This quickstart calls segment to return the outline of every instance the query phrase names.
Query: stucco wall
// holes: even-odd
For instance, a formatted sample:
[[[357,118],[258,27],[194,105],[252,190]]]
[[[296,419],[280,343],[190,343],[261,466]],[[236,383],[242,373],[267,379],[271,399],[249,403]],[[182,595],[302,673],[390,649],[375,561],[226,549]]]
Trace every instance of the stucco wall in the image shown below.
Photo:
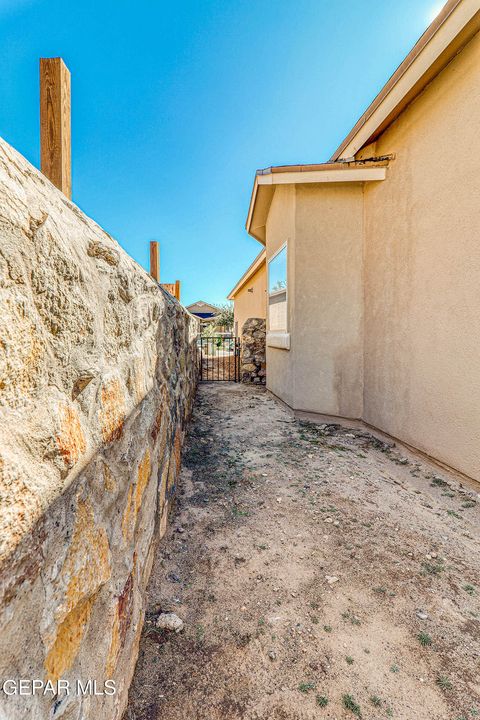
[[[0,678],[70,681],[72,695],[0,696],[0,716],[12,720],[58,718],[65,720],[117,720],[121,716],[136,658],[143,617],[143,594],[148,579],[155,541],[163,535],[179,466],[184,427],[192,405],[196,381],[195,340],[198,322],[153,282],[119,245],[57,190],[4,141],[0,143],[0,483]],[[117,693],[111,696],[75,695],[75,682],[95,679],[100,692],[106,679],[115,680]]]
[[[394,152],[397,158],[389,166],[387,181],[367,187],[365,193],[366,227],[365,286],[365,420],[473,477],[480,479],[480,324],[479,299],[480,277],[480,176],[475,159],[480,146],[477,120],[480,115],[480,36],[476,36],[456,58],[376,143],[375,152],[379,154]]]
[[[241,336],[244,323],[250,318],[266,318],[266,267],[264,263],[254,274],[246,284],[239,290],[234,299],[234,321],[238,336]]]
[[[294,364],[295,379],[294,406],[297,410],[319,411],[327,414],[357,418],[362,416],[363,388],[363,279],[362,273],[363,237],[363,189],[360,183],[330,183],[322,185],[296,185],[295,313]]]
[[[288,254],[290,351],[267,349],[267,387],[295,409],[362,419],[472,477],[480,479],[480,314],[479,310],[480,258],[478,231],[480,224],[480,177],[474,160],[480,143],[476,120],[480,115],[480,36],[476,36],[381,137],[360,155],[395,155],[388,168],[386,180],[358,185],[290,185],[276,188],[267,223],[267,260],[291,234]]]
[[[287,254],[288,314],[288,330],[293,341],[295,334],[295,187],[286,185],[276,187],[266,225],[266,258],[267,264],[270,259],[286,241],[288,245]],[[290,351],[269,347],[267,342],[266,354],[267,370],[267,388],[289,405],[293,407],[294,399],[294,370],[295,344]],[[267,333],[268,329],[268,305],[267,307]]]
[[[363,280],[362,276],[363,230],[363,195],[362,184],[341,184],[278,186],[275,191],[267,222],[267,262],[288,238],[288,301],[290,350],[267,347],[267,387],[294,409],[360,418],[362,412],[363,390]]]

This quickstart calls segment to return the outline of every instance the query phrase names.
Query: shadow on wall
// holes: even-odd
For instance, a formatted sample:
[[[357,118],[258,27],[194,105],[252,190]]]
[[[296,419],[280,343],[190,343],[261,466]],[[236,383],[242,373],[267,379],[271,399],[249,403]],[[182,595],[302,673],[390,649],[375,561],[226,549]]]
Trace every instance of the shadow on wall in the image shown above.
[[[198,373],[196,340],[199,323],[159,287],[97,224],[85,216],[15,151],[0,140],[0,196],[2,203],[0,258],[0,292],[2,297],[0,375],[0,472],[2,508],[0,514],[0,674],[3,678],[66,679],[74,689],[77,680],[95,679],[99,692],[108,678],[116,682],[116,695],[66,695],[0,696],[0,713],[12,720],[28,717],[40,720],[54,716],[117,720],[122,716],[137,655],[143,616],[143,599],[156,541],[163,535],[179,469],[184,428],[192,407]]]

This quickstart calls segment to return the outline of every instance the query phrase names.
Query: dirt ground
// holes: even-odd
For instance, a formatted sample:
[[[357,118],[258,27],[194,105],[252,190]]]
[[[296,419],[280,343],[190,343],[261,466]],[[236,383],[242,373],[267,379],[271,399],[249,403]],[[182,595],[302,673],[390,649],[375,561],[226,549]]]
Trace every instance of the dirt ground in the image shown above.
[[[456,478],[399,447],[391,447],[362,430],[298,422],[262,388],[231,384],[201,384],[184,454],[184,464],[171,528],[158,551],[149,588],[148,611],[126,720],[300,720],[392,717],[403,720],[470,720],[480,715],[480,499],[477,486],[462,485]],[[159,612],[174,611],[186,624],[179,634],[154,627]]]

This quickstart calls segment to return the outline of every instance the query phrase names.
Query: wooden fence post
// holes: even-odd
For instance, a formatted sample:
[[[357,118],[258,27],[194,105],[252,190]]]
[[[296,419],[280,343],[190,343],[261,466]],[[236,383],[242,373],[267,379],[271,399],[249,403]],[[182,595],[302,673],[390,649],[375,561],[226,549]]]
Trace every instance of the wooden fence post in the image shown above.
[[[54,58],[40,58],[40,133],[41,155],[41,172],[69,198],[71,198],[71,92],[70,73],[61,57]]]
[[[155,281],[160,283],[160,266],[159,249],[159,245],[157,241],[150,241],[150,274]]]

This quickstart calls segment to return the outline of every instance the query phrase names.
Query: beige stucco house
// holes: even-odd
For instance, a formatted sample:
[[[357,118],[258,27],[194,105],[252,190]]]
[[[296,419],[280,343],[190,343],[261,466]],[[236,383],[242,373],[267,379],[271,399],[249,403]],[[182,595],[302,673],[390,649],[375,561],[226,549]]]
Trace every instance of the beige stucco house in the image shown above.
[[[247,221],[247,231],[265,246],[267,266],[267,387],[294,410],[359,419],[473,478],[480,480],[480,174],[477,167],[480,148],[480,0],[450,0],[327,163],[302,166],[269,168],[256,174]]]
[[[227,298],[234,302],[234,332],[237,337],[241,335],[242,328],[246,320],[250,318],[266,318],[267,302],[267,296],[266,251],[262,250],[237,283]]]
[[[203,324],[211,322],[216,315],[221,311],[217,306],[211,304],[204,301],[197,301],[185,307],[189,312],[197,317],[200,321]]]

